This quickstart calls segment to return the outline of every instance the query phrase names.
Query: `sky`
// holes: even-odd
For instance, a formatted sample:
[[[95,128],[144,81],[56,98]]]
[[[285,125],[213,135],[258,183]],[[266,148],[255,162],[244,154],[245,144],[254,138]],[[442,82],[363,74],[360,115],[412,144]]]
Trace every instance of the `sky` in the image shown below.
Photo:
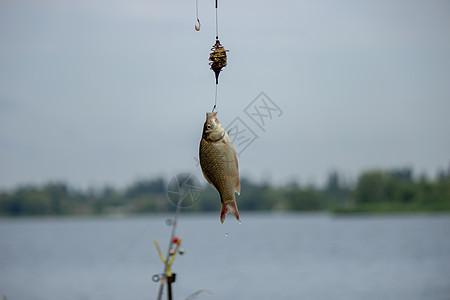
[[[336,171],[353,181],[365,170],[411,167],[418,173],[432,175],[450,165],[450,1],[369,1],[219,0],[219,39],[228,52],[228,66],[221,72],[218,90],[218,118],[224,126],[247,134],[234,142],[237,149],[241,175],[257,181],[268,180],[277,183],[296,181],[302,184],[323,184],[330,171]],[[0,0],[0,189],[9,189],[19,185],[63,181],[77,187],[125,186],[137,180],[162,176],[169,179],[181,172],[191,172],[204,181],[196,160],[205,114],[213,108],[215,88],[214,76],[208,65],[209,52],[215,41],[214,1],[198,0],[201,31],[195,31],[195,1],[117,0]]]

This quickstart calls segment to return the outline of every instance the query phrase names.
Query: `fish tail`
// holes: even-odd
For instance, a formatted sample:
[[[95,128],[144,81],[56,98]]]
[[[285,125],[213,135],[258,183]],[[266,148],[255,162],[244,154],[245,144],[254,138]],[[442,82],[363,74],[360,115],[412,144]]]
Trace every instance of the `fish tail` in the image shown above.
[[[224,204],[225,203],[221,203],[221,210],[220,217],[221,223],[223,223],[227,214],[230,213],[235,216],[235,217],[239,222],[239,214],[237,206],[235,201]]]

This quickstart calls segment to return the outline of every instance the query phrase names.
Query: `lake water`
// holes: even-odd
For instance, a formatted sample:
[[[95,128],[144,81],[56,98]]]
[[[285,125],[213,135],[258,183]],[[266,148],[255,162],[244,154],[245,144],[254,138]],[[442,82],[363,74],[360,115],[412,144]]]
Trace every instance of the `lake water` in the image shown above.
[[[178,223],[177,235],[183,239],[184,255],[176,257],[172,270],[178,275],[173,287],[174,299],[184,299],[197,290],[206,289],[214,294],[201,293],[196,299],[346,299],[370,300],[403,299],[450,299],[450,215],[343,216],[339,217],[323,214],[250,214],[241,211],[242,224],[238,224],[230,214],[224,224],[220,224],[219,215],[193,215],[182,213]],[[29,300],[148,299],[156,299],[159,284],[151,281],[151,276],[162,272],[163,268],[152,241],[157,238],[165,254],[171,229],[165,223],[167,216],[147,216],[121,218],[115,217],[86,218],[6,219],[0,220],[0,296],[5,295],[10,300],[25,299]]]

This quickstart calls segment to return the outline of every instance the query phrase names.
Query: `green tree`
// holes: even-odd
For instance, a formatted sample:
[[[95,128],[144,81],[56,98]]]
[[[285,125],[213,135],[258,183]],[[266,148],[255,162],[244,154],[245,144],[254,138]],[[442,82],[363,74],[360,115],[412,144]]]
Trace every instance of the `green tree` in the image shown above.
[[[382,202],[386,200],[385,197],[387,193],[393,193],[386,190],[386,176],[380,170],[375,170],[366,172],[359,176],[355,192],[355,196],[356,202],[361,204]]]

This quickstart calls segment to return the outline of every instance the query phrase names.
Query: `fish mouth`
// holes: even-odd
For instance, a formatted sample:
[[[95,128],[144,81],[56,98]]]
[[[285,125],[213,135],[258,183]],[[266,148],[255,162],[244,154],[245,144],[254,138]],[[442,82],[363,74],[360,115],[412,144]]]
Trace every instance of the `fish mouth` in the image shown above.
[[[217,120],[217,112],[207,112],[206,114],[206,118],[207,120],[212,118],[216,118]]]

